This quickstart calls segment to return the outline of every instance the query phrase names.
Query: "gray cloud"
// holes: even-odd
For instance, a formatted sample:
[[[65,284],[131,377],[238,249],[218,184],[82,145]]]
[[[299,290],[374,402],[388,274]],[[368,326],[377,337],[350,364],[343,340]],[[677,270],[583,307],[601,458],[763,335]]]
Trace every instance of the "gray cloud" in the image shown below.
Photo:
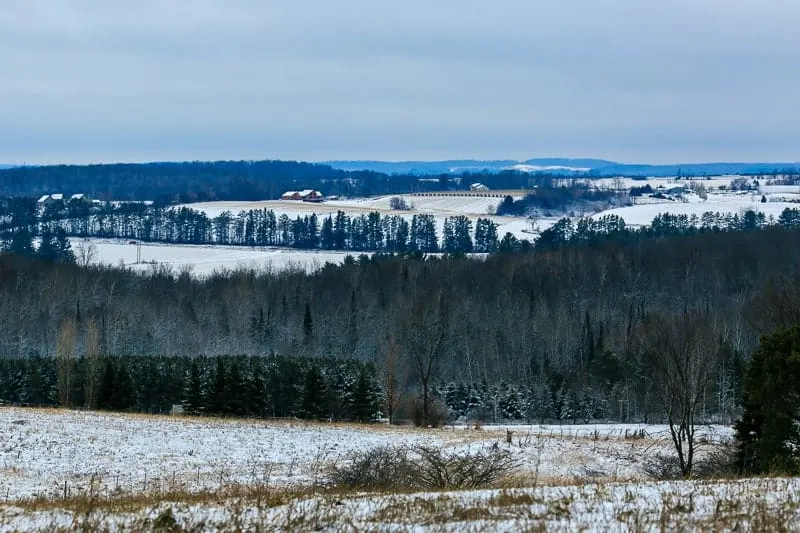
[[[596,156],[627,161],[667,162],[711,160],[800,160],[800,131],[796,123],[800,68],[800,5],[788,0],[674,0],[665,3],[648,0],[409,0],[405,1],[217,0],[124,2],[120,0],[5,0],[0,6],[0,162],[33,162],[240,158],[378,158],[393,159],[471,157]]]

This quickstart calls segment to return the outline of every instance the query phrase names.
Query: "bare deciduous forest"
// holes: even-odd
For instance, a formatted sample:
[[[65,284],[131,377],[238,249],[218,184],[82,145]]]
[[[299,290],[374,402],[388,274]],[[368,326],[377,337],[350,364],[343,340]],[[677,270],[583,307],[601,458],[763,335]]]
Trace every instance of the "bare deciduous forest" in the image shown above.
[[[692,339],[701,349],[709,373],[699,399],[698,420],[734,420],[743,364],[762,335],[800,320],[798,277],[800,231],[773,226],[765,229],[567,245],[555,249],[491,257],[484,261],[454,258],[379,258],[338,266],[329,265],[318,272],[224,272],[202,279],[156,267],[146,276],[112,268],[55,264],[6,255],[0,259],[0,353],[10,357],[55,356],[67,350],[71,357],[82,358],[97,350],[104,356],[189,356],[248,355],[351,359],[374,363],[380,384],[387,388],[387,375],[394,383],[393,392],[419,398],[426,409],[445,401],[455,414],[488,418],[661,420],[663,415],[653,357],[665,353],[663,329],[681,333],[690,315]]]

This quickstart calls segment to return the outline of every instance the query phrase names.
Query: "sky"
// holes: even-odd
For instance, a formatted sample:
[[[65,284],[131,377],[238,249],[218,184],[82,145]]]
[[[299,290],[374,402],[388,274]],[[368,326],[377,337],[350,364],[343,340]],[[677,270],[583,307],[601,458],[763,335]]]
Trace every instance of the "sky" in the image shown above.
[[[0,5],[0,163],[26,164],[229,159],[287,159],[316,161],[338,159],[423,160],[464,158],[521,160],[536,157],[596,157],[631,163],[678,163],[720,161],[800,161],[800,2],[789,0],[341,0],[1,0]]]

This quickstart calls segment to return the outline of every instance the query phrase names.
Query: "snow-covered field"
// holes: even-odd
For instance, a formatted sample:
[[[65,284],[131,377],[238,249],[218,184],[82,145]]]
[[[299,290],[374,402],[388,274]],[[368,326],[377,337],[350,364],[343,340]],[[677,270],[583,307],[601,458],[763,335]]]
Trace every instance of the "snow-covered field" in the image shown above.
[[[460,427],[432,430],[393,427],[306,423],[294,421],[252,421],[145,416],[76,411],[0,408],[0,494],[13,500],[38,495],[61,495],[65,484],[74,494],[92,489],[96,494],[116,491],[133,492],[179,488],[193,490],[236,484],[266,483],[278,485],[310,485],[323,468],[355,451],[361,451],[384,445],[425,444],[460,451],[476,451],[497,443],[518,456],[527,472],[541,480],[558,481],[581,479],[641,479],[644,475],[642,468],[649,453],[670,448],[664,427],[631,425],[555,426],[513,426],[512,445],[506,445],[506,427],[471,429]],[[706,432],[716,435],[731,434],[729,429],[714,426]],[[641,429],[645,429],[644,438],[631,438]]]
[[[117,266],[123,265],[139,271],[146,271],[153,268],[155,264],[168,265],[177,272],[188,267],[194,275],[202,276],[225,269],[249,268],[282,270],[294,268],[310,271],[317,270],[329,262],[340,265],[349,253],[341,252],[306,250],[301,251],[284,248],[253,248],[236,246],[187,245],[152,243],[129,244],[129,240],[113,239],[89,239],[71,238],[72,250],[76,252],[82,246],[94,246],[97,255],[92,262]],[[137,246],[140,250],[141,262],[137,263]]]
[[[498,224],[498,235],[502,237],[507,231],[519,238],[533,239],[526,217],[500,217],[492,215],[502,199],[494,197],[389,195],[377,197],[327,201],[323,203],[311,203],[299,201],[272,200],[268,201],[248,202],[229,201],[186,204],[178,207],[186,207],[204,212],[210,217],[215,217],[223,212],[228,211],[234,214],[244,210],[264,209],[273,210],[278,217],[284,214],[291,218],[315,214],[319,217],[326,217],[340,210],[346,212],[350,217],[377,211],[384,215],[399,215],[410,221],[414,214],[433,214],[437,224],[437,232],[441,236],[445,218],[464,214],[474,221],[478,218],[487,218]],[[396,196],[403,198],[413,209],[405,212],[390,209],[390,199]]]
[[[153,530],[155,525],[173,525],[175,531],[433,531],[441,532],[532,531],[800,531],[800,505],[796,495],[800,489],[800,480],[795,479],[762,479],[618,483],[537,487],[533,488],[393,494],[331,495],[308,496],[285,502],[272,502],[267,498],[222,498],[200,502],[162,502],[137,509],[130,506],[97,507],[87,510],[62,509],[55,506],[33,509],[8,505],[0,507],[0,531],[66,531],[81,530],[126,531]]]
[[[640,530],[709,529],[772,530],[776,524],[800,525],[800,479],[650,482],[646,480],[641,466],[651,455],[670,450],[663,426],[609,424],[566,426],[487,426],[479,430],[464,425],[437,430],[282,421],[226,420],[11,408],[0,408],[0,497],[0,531],[29,530],[151,530],[158,515],[189,530],[313,530],[405,531]],[[509,489],[390,494],[308,492],[333,464],[342,462],[349,453],[378,447],[420,444],[467,452],[496,446],[516,454],[522,469]],[[709,440],[730,436],[730,428],[711,426],[700,432]],[[513,430],[512,443],[506,444],[506,430]],[[254,492],[235,492],[237,487],[250,487]]]
[[[694,195],[690,195],[685,201],[649,201],[630,206],[607,210],[593,215],[593,219],[608,215],[617,215],[624,219],[627,224],[633,226],[648,226],[656,216],[663,213],[668,213],[676,215],[701,216],[706,212],[741,214],[747,211],[763,212],[767,217],[779,217],[782,211],[787,208],[800,208],[800,203],[786,202],[767,197],[770,201],[761,203],[762,194],[743,194],[730,193],[726,194],[708,194],[705,201]]]

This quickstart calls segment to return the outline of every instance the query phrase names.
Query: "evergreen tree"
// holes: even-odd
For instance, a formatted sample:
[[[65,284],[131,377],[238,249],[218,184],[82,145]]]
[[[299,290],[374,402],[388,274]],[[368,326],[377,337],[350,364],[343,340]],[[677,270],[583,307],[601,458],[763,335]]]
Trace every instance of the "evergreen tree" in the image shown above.
[[[317,364],[311,364],[306,373],[301,402],[298,412],[299,416],[306,419],[317,419],[326,416],[328,409],[326,404],[327,390],[326,384],[323,376]]]
[[[64,263],[75,263],[75,256],[72,250],[70,241],[67,236],[66,230],[62,227],[59,227],[56,232],[54,242],[56,257],[56,261]]]
[[[33,236],[27,228],[21,228],[14,232],[8,245],[8,250],[10,253],[27,256],[32,256],[35,252],[33,245]]]
[[[362,367],[359,373],[351,398],[351,411],[355,420],[362,422],[373,421],[377,412],[377,405],[376,396],[374,392],[375,387],[369,374],[366,367]]]
[[[742,419],[735,426],[738,449],[738,463],[743,472],[752,474],[777,473],[796,475],[800,472],[800,427],[797,422],[800,411],[800,326],[795,326],[762,338],[759,347],[753,355],[746,371],[744,382]]]
[[[36,252],[38,257],[46,261],[56,262],[58,259],[58,251],[57,247],[56,236],[53,234],[48,226],[45,225],[40,236],[40,243]]]
[[[202,377],[197,362],[193,360],[186,378],[186,383],[184,391],[183,407],[186,414],[195,416],[203,414],[205,409],[202,386]]]
[[[208,402],[209,411],[214,414],[229,414],[228,397],[229,390],[224,357],[216,357],[216,364],[213,381],[211,387],[211,396]]]
[[[111,358],[106,358],[102,377],[98,394],[97,406],[101,409],[112,409],[113,405],[115,389],[115,380],[116,372]]]
[[[310,305],[307,301],[305,308],[303,322],[303,329],[304,339],[305,343],[309,343],[313,336],[314,327],[313,326],[313,321],[311,313]]]
[[[114,389],[112,399],[112,408],[116,410],[128,410],[133,409],[136,405],[136,392],[135,387],[130,375],[126,362],[122,360],[119,365],[114,382]]]

